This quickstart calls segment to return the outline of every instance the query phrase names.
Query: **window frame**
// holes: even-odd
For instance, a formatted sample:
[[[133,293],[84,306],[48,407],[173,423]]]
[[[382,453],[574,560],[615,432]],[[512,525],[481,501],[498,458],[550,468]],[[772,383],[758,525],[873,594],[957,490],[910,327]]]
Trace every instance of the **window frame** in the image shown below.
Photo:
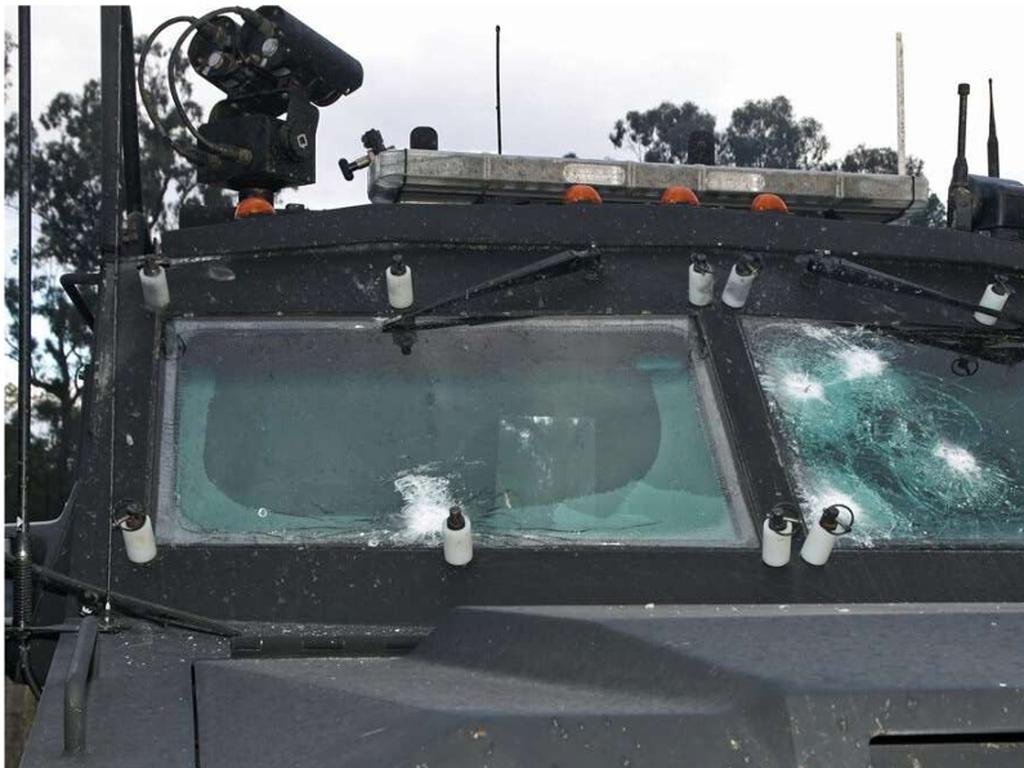
[[[759,546],[759,524],[753,513],[739,468],[736,450],[702,329],[693,313],[673,315],[555,315],[501,322],[501,327],[515,327],[527,323],[550,325],[661,326],[664,330],[679,335],[689,346],[685,353],[690,365],[694,395],[698,406],[704,441],[720,484],[727,512],[735,531],[735,539],[575,539],[567,535],[548,539],[505,534],[500,545],[495,539],[479,541],[477,547],[495,549],[596,549],[612,547],[625,549],[672,548],[719,550],[753,549]],[[155,429],[157,433],[153,497],[155,504],[155,531],[158,544],[176,546],[227,546],[364,547],[365,541],[349,534],[302,539],[301,535],[280,540],[259,533],[229,534],[190,532],[181,522],[182,514],[176,502],[178,463],[176,448],[179,427],[176,401],[180,366],[176,340],[180,335],[212,330],[222,332],[304,328],[322,330],[364,330],[379,324],[374,317],[349,315],[305,317],[221,316],[169,318],[164,329],[167,353],[158,362],[159,407]],[[409,550],[435,550],[438,542],[424,541],[414,543],[381,545],[380,549]]]

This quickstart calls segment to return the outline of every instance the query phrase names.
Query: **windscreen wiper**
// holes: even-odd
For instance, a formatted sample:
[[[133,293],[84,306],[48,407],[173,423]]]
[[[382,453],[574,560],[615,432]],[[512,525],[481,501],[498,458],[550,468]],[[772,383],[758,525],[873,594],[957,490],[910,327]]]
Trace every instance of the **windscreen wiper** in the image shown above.
[[[109,592],[111,606],[119,611],[161,624],[177,626],[199,632],[228,637],[240,634],[239,630],[229,624],[203,616],[139,598],[115,592]],[[98,603],[104,590],[100,586],[85,582],[41,565],[33,564],[32,568],[35,578],[61,592],[76,594],[87,602]],[[11,555],[5,555],[5,566],[12,567],[14,559]],[[60,627],[42,628],[54,630]]]
[[[924,344],[964,356],[966,363],[959,358],[955,363],[959,368],[953,371],[961,376],[975,364],[969,359],[982,360],[1000,365],[1013,366],[1024,362],[1024,330],[1018,329],[961,328],[939,325],[902,324],[872,327],[879,332],[908,342]]]
[[[592,243],[586,250],[566,250],[490,279],[478,283],[438,301],[387,320],[382,327],[384,331],[403,330],[421,330],[437,327],[472,324],[468,317],[456,318],[451,321],[428,325],[415,325],[415,318],[428,315],[474,297],[521,285],[583,271],[587,280],[598,280],[601,273],[601,253]],[[507,315],[488,315],[490,323],[503,319],[515,319],[515,315],[511,313]]]
[[[955,297],[912,281],[841,258],[821,253],[801,258],[806,260],[807,270],[815,275],[840,282],[890,292],[909,294],[974,313],[985,314],[1011,323],[1020,328],[1024,328],[1024,317],[1002,311],[996,311]]]
[[[416,324],[414,330],[418,331],[461,326],[474,326],[529,319],[547,314],[551,314],[532,310],[495,312],[487,313],[466,313],[445,317],[434,318]],[[404,329],[404,326],[399,325],[390,330],[396,330]]]

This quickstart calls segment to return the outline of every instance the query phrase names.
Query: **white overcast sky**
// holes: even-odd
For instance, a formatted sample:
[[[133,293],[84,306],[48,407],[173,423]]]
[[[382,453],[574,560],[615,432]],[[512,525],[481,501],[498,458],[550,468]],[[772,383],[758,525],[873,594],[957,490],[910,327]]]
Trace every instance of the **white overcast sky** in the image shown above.
[[[293,1],[284,7],[361,61],[365,72],[363,88],[320,112],[317,184],[284,197],[322,209],[366,202],[364,178],[346,184],[336,167],[337,157],[361,155],[360,135],[369,127],[379,128],[389,144],[406,147],[411,127],[430,124],[438,130],[442,149],[494,150],[494,24],[502,26],[502,79],[504,152],[558,156],[572,150],[582,157],[629,157],[606,138],[614,121],[628,110],[647,108],[664,101],[692,100],[717,116],[719,130],[742,101],[784,94],[792,100],[797,115],[821,120],[836,158],[859,143],[895,146],[895,31],[904,33],[908,152],[925,159],[925,175],[943,198],[955,154],[958,81],[972,84],[967,160],[973,173],[985,173],[988,76],[995,78],[1003,176],[1024,180],[1024,2],[854,2],[648,2],[635,4],[590,2],[454,2],[319,4]],[[38,113],[59,89],[75,90],[100,71],[98,7],[33,5],[34,113]],[[213,4],[165,3],[132,6],[136,33],[146,33],[171,14],[208,12]],[[200,80],[199,94],[211,105],[220,93]],[[16,11],[6,8],[6,28],[16,30]]]
[[[285,194],[284,201],[326,208],[366,203],[364,177],[347,184],[337,171],[336,158],[361,155],[360,135],[371,126],[380,129],[389,145],[407,146],[409,129],[420,124],[437,128],[443,150],[494,151],[494,25],[502,25],[503,138],[506,153],[559,156],[572,150],[582,157],[630,157],[607,141],[612,124],[628,110],[650,108],[663,101],[694,101],[714,114],[723,130],[733,109],[746,100],[788,95],[798,115],[821,120],[836,158],[858,144],[896,146],[895,31],[905,36],[907,151],[923,159],[931,187],[944,198],[955,153],[958,81],[972,84],[967,156],[972,172],[985,173],[988,76],[995,79],[1003,176],[1024,181],[1024,2],[878,2],[874,0],[831,2],[645,2],[641,3],[569,2],[411,2],[317,4],[293,1],[284,7],[361,61],[366,75],[361,90],[321,111],[316,185]],[[33,113],[37,116],[59,90],[77,91],[100,71],[99,6],[33,4]],[[209,12],[214,4],[160,2],[133,6],[136,34],[147,33],[168,16]],[[17,245],[17,215],[5,206],[5,256]],[[199,95],[208,107],[218,98],[218,91],[199,79]],[[5,28],[17,33],[16,7],[5,7]],[[18,98],[16,84],[7,93],[6,115]],[[5,358],[3,366],[10,379],[14,370]]]

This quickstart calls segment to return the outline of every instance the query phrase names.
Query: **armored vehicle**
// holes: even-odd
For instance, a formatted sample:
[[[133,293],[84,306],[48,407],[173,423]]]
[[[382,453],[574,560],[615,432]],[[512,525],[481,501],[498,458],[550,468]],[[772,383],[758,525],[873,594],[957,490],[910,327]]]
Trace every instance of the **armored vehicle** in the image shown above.
[[[42,693],[23,766],[941,766],[1020,765],[1024,759],[1024,314],[1024,219],[1020,184],[958,170],[950,190],[950,228],[925,230],[896,222],[928,197],[924,178],[461,153],[439,149],[437,133],[420,127],[404,149],[369,131],[366,157],[341,164],[348,175],[365,168],[370,204],[334,210],[275,209],[273,191],[308,181],[318,110],[362,81],[358,63],[278,8],[264,7],[233,21],[225,11],[185,20],[196,33],[188,59],[229,95],[188,148],[208,180],[240,191],[238,211],[190,210],[155,250],[131,223],[138,212],[125,86],[125,12],[104,8],[104,90],[109,148],[103,268],[92,296],[66,281],[96,325],[77,484],[59,520],[18,531],[7,563],[20,613],[8,635],[14,676],[40,680]]]

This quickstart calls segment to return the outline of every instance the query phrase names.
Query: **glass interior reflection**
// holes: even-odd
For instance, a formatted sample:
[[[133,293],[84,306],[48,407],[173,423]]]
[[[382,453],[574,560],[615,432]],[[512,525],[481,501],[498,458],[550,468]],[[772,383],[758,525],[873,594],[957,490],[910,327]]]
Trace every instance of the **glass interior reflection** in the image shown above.
[[[540,542],[689,542],[735,544],[747,537],[716,461],[691,360],[687,320],[535,320],[420,331],[408,356],[373,322],[244,322],[179,321],[174,324],[178,353],[168,364],[164,484],[157,534],[165,541],[358,541],[370,546],[427,544],[437,539],[449,505],[464,507],[483,541],[496,545],[526,540]]]

